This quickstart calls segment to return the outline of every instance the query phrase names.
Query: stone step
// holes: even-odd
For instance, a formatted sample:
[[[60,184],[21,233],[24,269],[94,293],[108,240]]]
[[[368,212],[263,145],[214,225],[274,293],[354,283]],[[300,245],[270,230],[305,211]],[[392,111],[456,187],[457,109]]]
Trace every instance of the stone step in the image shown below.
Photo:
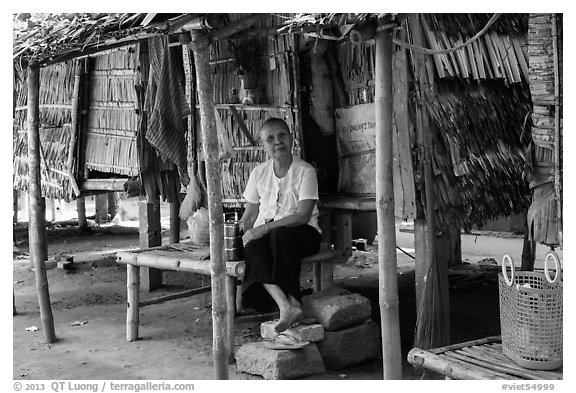
[[[326,331],[333,331],[347,327],[357,325],[363,323],[371,318],[371,307],[369,299],[336,286],[334,286],[325,290],[303,297],[302,302],[304,314],[306,316],[315,318],[317,322],[323,325]]]
[[[375,359],[381,356],[382,351],[380,330],[377,324],[370,320],[369,322],[340,330],[331,332],[326,331],[324,339],[318,345],[321,354],[326,368],[338,370],[370,359]]]
[[[316,345],[312,343],[300,349],[292,350],[275,350],[266,348],[264,342],[253,342],[241,346],[236,353],[237,371],[255,375],[259,375],[268,380],[295,379],[316,374],[324,373],[325,369],[322,357]]]
[[[324,337],[324,327],[320,324],[311,324],[307,325],[300,325],[296,327],[287,329],[283,332],[302,342],[305,341],[316,342],[321,341]],[[261,324],[260,329],[262,338],[267,339],[272,339],[277,335],[273,327],[277,324],[277,320],[272,321],[268,321]]]

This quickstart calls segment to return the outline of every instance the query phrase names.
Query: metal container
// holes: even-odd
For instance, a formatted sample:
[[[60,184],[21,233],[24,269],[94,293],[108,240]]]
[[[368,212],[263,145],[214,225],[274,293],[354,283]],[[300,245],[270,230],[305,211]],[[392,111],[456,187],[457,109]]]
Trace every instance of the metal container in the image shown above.
[[[242,223],[238,219],[238,215],[235,211],[234,213],[224,213],[224,237],[225,259],[228,261],[237,261],[243,259],[243,247],[242,238],[243,232]],[[227,214],[234,214],[234,220],[229,220],[226,219]]]

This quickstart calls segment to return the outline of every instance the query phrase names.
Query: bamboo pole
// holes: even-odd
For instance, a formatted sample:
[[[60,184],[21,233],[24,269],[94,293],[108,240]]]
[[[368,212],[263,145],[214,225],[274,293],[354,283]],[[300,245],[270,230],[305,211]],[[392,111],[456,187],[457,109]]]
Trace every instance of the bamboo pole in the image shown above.
[[[80,62],[75,74],[73,94],[72,99],[71,122],[72,129],[67,160],[66,169],[73,184],[73,188],[77,197],[81,194],[75,179],[75,171],[73,167],[76,148],[76,142],[78,139],[79,127],[80,121],[79,123],[80,93],[81,80],[83,72],[83,62]]]
[[[145,306],[163,303],[167,301],[188,297],[207,292],[211,291],[211,286],[204,286],[199,288],[183,291],[175,294],[167,295],[145,301],[139,302],[139,307],[143,307]]]
[[[555,105],[554,128],[555,132],[554,145],[554,183],[556,196],[557,222],[559,244],[562,248],[563,242],[562,215],[562,194],[561,171],[561,140],[560,117],[560,111],[562,110],[560,100],[560,73],[559,66],[558,41],[557,14],[552,14],[552,37],[553,49],[554,71],[554,101]]]
[[[54,343],[56,339],[47,278],[45,262],[47,256],[44,251],[47,250],[47,243],[45,221],[45,212],[41,194],[40,157],[39,112],[39,69],[36,63],[29,65],[28,72],[28,146],[29,168],[29,196],[30,200],[29,213],[29,251],[34,263],[36,281],[42,324],[45,338],[48,343]]]
[[[402,379],[402,369],[399,322],[399,304],[397,282],[396,238],[395,231],[393,169],[392,87],[392,57],[393,53],[392,38],[392,30],[388,29],[377,34],[376,39],[375,80],[376,145],[376,204],[378,227],[379,281],[379,298],[382,335],[383,379]]]
[[[140,267],[128,264],[127,267],[127,305],[126,328],[126,340],[130,342],[138,340],[139,316],[139,301],[140,279]]]
[[[209,60],[209,40],[205,35],[197,33],[192,35],[192,46],[194,51],[198,93],[200,108],[203,152],[206,161],[207,179],[208,206],[210,221],[210,241],[212,304],[213,334],[213,354],[216,379],[228,379],[228,360],[230,351],[228,337],[227,315],[228,311],[225,296],[226,280],[225,273],[223,223],[223,217],[221,179],[214,102]]]

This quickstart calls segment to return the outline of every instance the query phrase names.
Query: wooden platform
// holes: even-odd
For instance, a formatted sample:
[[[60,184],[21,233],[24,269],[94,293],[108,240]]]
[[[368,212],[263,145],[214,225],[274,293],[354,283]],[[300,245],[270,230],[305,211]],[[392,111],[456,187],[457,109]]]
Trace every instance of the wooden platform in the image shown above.
[[[563,380],[563,368],[550,371],[532,370],[519,366],[503,354],[500,335],[434,349],[426,350],[414,348],[408,353],[408,362],[418,367],[445,375],[447,379],[474,380],[480,379],[499,380],[521,379],[526,380]]]

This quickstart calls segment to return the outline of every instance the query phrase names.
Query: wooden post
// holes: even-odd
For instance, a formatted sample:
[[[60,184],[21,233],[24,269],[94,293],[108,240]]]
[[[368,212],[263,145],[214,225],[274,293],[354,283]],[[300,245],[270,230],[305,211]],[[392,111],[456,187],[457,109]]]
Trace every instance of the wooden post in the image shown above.
[[[209,40],[203,33],[192,34],[192,45],[194,53],[201,121],[203,153],[206,160],[207,179],[208,206],[210,221],[210,241],[212,304],[213,334],[213,354],[216,379],[229,379],[228,363],[230,348],[227,320],[228,309],[225,296],[226,286],[224,251],[223,216],[220,165],[218,157],[218,145],[212,83],[209,62]]]
[[[229,348],[228,363],[231,364],[234,360],[234,346],[235,342],[234,337],[234,328],[236,292],[237,281],[236,277],[226,275],[226,294],[227,316],[228,344]]]
[[[139,318],[139,301],[140,279],[140,267],[128,264],[127,267],[127,305],[126,328],[126,340],[130,342],[138,340]]]
[[[19,194],[18,190],[14,189],[13,190],[13,223],[17,223],[18,221],[18,200]]]
[[[562,209],[562,168],[561,163],[562,145],[561,114],[562,108],[560,87],[560,72],[558,39],[557,14],[552,14],[552,35],[553,49],[554,71],[554,133],[554,186],[555,190],[557,219],[558,239],[561,248],[563,244]]]
[[[85,230],[87,227],[86,211],[85,206],[85,199],[84,197],[80,197],[76,199],[77,212],[78,216],[78,225],[81,230]]]
[[[175,243],[180,243],[180,221],[179,214],[180,206],[179,193],[178,193],[176,201],[169,203],[170,209],[170,219],[169,242],[170,244]]]
[[[334,237],[334,248],[343,251],[343,258],[346,258],[352,255],[352,214],[350,211],[342,210],[335,210],[333,216],[335,228]],[[325,289],[333,285],[333,264],[329,263],[321,264],[319,275],[320,275],[320,288]],[[319,274],[316,271],[315,274]]]
[[[52,222],[56,221],[56,212],[55,199],[51,198],[48,198],[48,205],[50,209],[50,221]]]
[[[139,208],[139,244],[141,249],[159,246],[162,244],[160,218],[160,206],[159,202],[151,203],[147,202],[146,197],[142,197],[138,202]],[[154,268],[142,267],[140,272],[141,276],[142,290],[148,292],[154,290],[162,285],[162,271]]]
[[[95,195],[95,220],[98,225],[108,222],[108,199],[107,192],[103,194],[99,194]]]
[[[54,343],[56,339],[45,264],[47,257],[45,253],[47,246],[45,219],[45,207],[41,193],[40,156],[39,113],[39,69],[37,64],[33,63],[28,67],[28,141],[29,175],[29,251],[34,263],[36,281],[42,325],[45,339],[49,343]]]
[[[429,253],[427,237],[426,222],[419,202],[417,202],[418,214],[417,218],[414,221],[414,232],[415,254],[415,281],[416,305],[422,304],[421,303],[427,275],[430,267],[427,262]]]
[[[376,35],[375,77],[376,148],[376,204],[378,227],[379,283],[379,297],[382,337],[383,379],[402,379],[402,363],[400,343],[399,312],[399,304],[397,282],[396,240],[395,225],[395,215],[393,173],[393,130],[392,115],[393,111],[392,94],[392,29],[386,29]]]

